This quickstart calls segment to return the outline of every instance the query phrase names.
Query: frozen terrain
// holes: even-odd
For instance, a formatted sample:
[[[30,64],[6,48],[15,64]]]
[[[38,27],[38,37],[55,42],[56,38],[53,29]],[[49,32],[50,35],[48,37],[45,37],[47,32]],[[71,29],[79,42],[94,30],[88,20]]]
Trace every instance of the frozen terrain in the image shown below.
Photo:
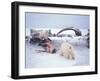
[[[38,44],[32,44],[34,45],[30,44],[27,40],[26,45],[26,62],[25,67],[28,68],[45,68],[60,67],[66,67],[70,66],[89,65],[89,48],[86,47],[87,43],[84,36],[80,36],[82,37],[50,37],[50,38],[53,42],[55,46],[58,51],[56,53],[52,54],[44,52],[39,52],[36,50],[44,50],[42,47],[37,45]],[[68,42],[74,46],[75,52],[75,60],[69,60],[65,58],[64,57],[59,55],[59,50],[60,46],[63,41],[64,41]]]

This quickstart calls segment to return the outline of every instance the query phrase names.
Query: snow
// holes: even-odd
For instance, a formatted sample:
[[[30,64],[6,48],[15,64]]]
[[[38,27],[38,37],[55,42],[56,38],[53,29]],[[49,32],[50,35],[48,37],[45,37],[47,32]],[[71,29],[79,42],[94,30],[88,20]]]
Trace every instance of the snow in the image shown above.
[[[70,66],[75,63],[73,62],[75,61],[69,60],[68,60],[65,58],[59,55],[58,53],[52,54],[44,52],[38,53],[40,52],[36,51],[38,47],[39,51],[40,49],[43,50],[42,48],[36,45],[30,45],[27,43],[26,49],[27,47],[26,52],[26,68],[39,67],[37,68],[41,67],[39,68],[44,67],[61,67]]]
[[[26,42],[26,59],[25,57],[26,61],[25,59],[26,62],[25,67],[28,68],[46,68],[61,67],[65,67],[74,66],[89,65],[89,48],[86,47],[87,43],[85,39],[86,38],[81,36],[79,37],[50,37],[51,40],[53,40],[54,45],[58,51],[56,53],[52,54],[44,52],[39,52],[36,50],[45,50],[40,46],[39,46],[36,44],[31,44],[28,42]],[[62,56],[60,56],[59,51],[60,46],[63,41],[64,43],[64,41],[68,42],[73,45],[73,46],[75,50],[75,60],[69,60]]]
[[[77,66],[89,65],[89,48],[87,48],[87,40],[86,42],[87,37],[83,35],[86,35],[88,31],[87,29],[80,29],[82,32],[82,36],[74,36],[73,33],[74,35],[73,31],[71,31],[73,32],[69,31],[71,35],[72,32],[72,37],[49,37],[53,42],[54,45],[57,50],[57,52],[53,54],[48,53],[44,52],[39,52],[36,50],[45,50],[40,46],[39,46],[36,44],[30,44],[29,41],[26,41],[26,51],[25,58],[26,56],[25,61],[25,67],[28,68],[46,68],[61,67]],[[61,43],[64,43],[62,42],[67,42],[71,44],[71,46],[72,44],[75,50],[75,60],[69,60],[62,56],[60,56],[59,51],[59,49],[61,45]],[[53,29],[55,28],[52,29],[51,27],[51,32],[56,34],[56,33],[60,31],[62,29],[57,28]],[[26,28],[26,36],[30,36],[30,28]],[[49,30],[47,27],[47,29],[45,28],[41,28],[41,29],[45,30]],[[38,29],[40,30],[40,28]],[[67,32],[68,34],[68,31]]]

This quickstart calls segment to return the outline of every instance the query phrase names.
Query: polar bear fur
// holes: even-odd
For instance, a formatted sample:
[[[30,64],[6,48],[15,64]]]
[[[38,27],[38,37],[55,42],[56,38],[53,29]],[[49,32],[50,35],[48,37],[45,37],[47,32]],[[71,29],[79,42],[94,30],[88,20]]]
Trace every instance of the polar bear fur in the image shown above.
[[[62,43],[60,49],[60,55],[63,56],[68,59],[74,60],[75,59],[75,55],[73,46],[71,44],[64,42],[66,43]]]

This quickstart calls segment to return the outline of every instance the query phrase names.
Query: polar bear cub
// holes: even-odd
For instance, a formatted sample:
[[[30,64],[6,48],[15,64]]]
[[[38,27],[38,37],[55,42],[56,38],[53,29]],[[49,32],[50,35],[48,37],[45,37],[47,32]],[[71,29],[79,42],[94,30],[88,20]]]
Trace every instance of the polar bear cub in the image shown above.
[[[63,56],[68,59],[74,60],[75,59],[75,55],[73,46],[70,44],[66,42],[65,42],[61,44],[60,51],[60,55]]]

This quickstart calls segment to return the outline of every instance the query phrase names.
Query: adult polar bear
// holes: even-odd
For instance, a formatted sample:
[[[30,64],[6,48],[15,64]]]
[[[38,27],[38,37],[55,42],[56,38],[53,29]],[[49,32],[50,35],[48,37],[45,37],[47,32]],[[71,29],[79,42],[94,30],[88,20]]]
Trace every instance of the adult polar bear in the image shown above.
[[[68,59],[74,60],[75,58],[75,54],[74,49],[72,45],[66,42],[65,42],[61,44],[60,51],[60,55],[63,56]]]

